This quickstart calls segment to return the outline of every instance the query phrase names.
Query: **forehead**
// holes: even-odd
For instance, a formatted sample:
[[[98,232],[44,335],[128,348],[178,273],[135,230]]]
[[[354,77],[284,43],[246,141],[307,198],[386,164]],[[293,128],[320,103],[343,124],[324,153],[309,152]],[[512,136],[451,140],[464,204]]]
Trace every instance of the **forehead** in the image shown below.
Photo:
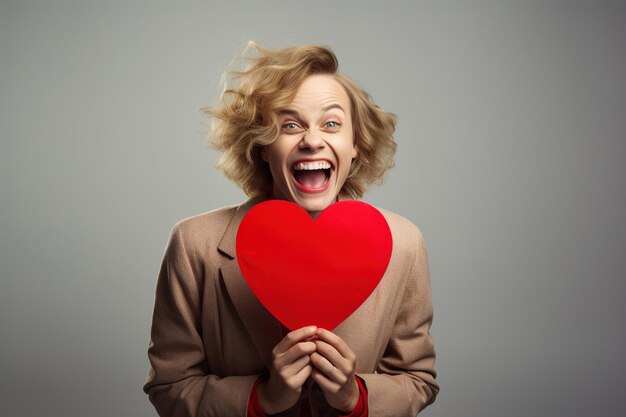
[[[298,89],[296,95],[288,107],[301,111],[306,110],[315,111],[319,111],[323,109],[335,108],[335,104],[349,116],[350,110],[350,101],[347,93],[344,88],[332,75],[326,74],[315,74],[307,77],[302,83]]]

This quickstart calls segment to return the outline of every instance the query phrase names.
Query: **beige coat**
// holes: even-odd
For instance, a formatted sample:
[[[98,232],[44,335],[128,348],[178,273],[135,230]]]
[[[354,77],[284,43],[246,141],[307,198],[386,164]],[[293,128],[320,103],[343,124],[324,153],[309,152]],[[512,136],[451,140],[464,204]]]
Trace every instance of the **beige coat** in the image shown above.
[[[235,249],[236,235],[240,222],[249,209],[259,201],[250,200],[242,205],[224,208],[183,220],[173,228],[165,253],[157,285],[150,344],[148,354],[151,365],[144,389],[161,417],[206,416],[245,416],[251,388],[260,374],[266,372],[271,362],[271,351],[282,338],[281,325],[260,303],[248,287],[239,270]],[[378,286],[371,295],[353,314],[334,330],[352,349],[357,357],[356,372],[367,384],[369,416],[414,416],[427,405],[433,402],[439,390],[434,371],[435,351],[429,330],[432,319],[432,309],[427,256],[422,236],[418,229],[406,219],[387,211],[381,210],[391,229],[393,240],[392,256],[386,272]],[[308,383],[307,388],[311,397],[313,416],[333,415],[317,384]],[[279,415],[290,416],[298,415],[295,407]]]

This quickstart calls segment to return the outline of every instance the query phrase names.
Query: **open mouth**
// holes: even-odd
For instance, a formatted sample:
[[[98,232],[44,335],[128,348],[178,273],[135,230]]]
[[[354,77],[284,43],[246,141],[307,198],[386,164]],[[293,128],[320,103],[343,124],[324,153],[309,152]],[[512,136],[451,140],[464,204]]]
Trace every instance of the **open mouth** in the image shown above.
[[[307,192],[319,192],[323,191],[328,187],[333,168],[332,164],[326,160],[320,160],[308,161],[301,160],[299,161],[295,162],[291,170],[292,175],[295,180],[296,186],[301,190]]]

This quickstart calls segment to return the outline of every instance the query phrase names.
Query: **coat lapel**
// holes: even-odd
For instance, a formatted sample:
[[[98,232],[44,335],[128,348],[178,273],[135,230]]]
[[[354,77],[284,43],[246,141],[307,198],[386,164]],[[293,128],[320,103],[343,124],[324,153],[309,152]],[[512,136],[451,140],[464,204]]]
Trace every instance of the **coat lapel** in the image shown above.
[[[250,289],[242,275],[236,257],[236,235],[241,222],[251,207],[263,200],[262,197],[250,200],[238,207],[226,230],[218,247],[219,252],[226,258],[220,269],[227,291],[239,316],[266,366],[270,367],[272,359],[272,351],[275,346],[282,338],[282,329],[279,321],[272,316],[265,308]]]

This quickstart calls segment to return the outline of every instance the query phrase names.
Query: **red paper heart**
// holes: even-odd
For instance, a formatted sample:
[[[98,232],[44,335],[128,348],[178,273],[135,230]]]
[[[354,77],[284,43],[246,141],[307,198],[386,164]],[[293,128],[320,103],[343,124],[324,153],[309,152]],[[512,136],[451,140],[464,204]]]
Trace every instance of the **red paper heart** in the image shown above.
[[[242,273],[250,288],[265,307],[291,331],[309,324],[332,330],[356,310],[369,296],[376,287],[386,270],[391,256],[392,240],[390,229],[383,215],[373,207],[360,201],[343,201],[332,204],[314,220],[305,210],[296,204],[280,200],[270,200],[254,206],[244,218],[238,230],[236,246],[238,262]]]

